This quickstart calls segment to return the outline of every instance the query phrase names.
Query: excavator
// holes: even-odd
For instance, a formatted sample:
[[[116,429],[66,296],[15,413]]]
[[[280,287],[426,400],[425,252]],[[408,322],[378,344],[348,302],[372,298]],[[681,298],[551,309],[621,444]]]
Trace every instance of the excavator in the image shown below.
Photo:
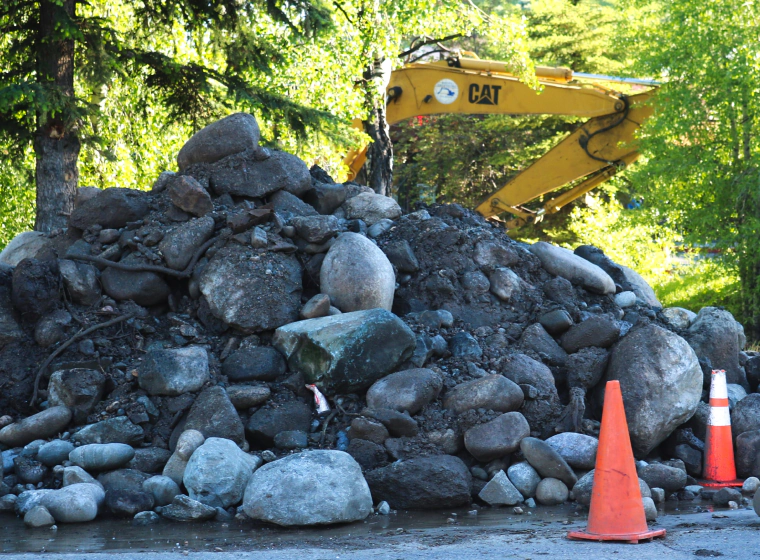
[[[443,60],[408,64],[392,72],[386,91],[386,117],[389,125],[418,116],[449,114],[570,115],[589,119],[548,152],[479,204],[476,210],[488,219],[507,213],[513,217],[505,223],[509,229],[540,220],[546,214],[552,214],[609,179],[640,157],[635,142],[635,132],[653,112],[652,98],[660,82],[574,72],[568,68],[536,67],[536,77],[541,87],[539,91],[520,81],[503,62],[480,59],[473,53],[455,53]],[[367,147],[349,152],[343,162],[349,167],[349,180],[354,178],[365,163]],[[562,188],[571,183],[573,187],[546,201],[536,210],[524,206],[545,194]],[[608,84],[626,84],[629,90],[641,90],[631,95],[608,88]]]

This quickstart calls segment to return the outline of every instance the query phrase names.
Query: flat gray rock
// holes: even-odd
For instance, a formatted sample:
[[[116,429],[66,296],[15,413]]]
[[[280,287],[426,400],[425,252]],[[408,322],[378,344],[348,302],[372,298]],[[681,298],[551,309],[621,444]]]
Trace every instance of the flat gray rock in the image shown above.
[[[393,373],[374,383],[367,392],[366,399],[368,408],[379,409],[383,408],[392,409],[402,412],[407,411],[411,414],[415,414],[437,397],[443,386],[443,379],[439,374],[429,369],[420,368]]]
[[[478,495],[478,497],[487,503],[492,506],[511,506],[523,502],[523,496],[509,480],[502,469],[488,482]]]
[[[571,432],[565,432],[551,437],[545,441],[551,447],[572,467],[576,469],[587,470],[593,469],[595,466],[598,443],[597,439],[588,435]]]
[[[175,396],[187,392],[196,391],[202,387],[209,378],[208,356],[204,347],[190,346],[184,348],[153,350],[146,354],[138,370],[138,382],[141,388],[153,395],[160,395]]]
[[[536,438],[530,437],[525,437],[520,444],[520,448],[527,461],[533,466],[540,475],[545,478],[555,478],[564,482],[566,486],[572,488],[577,481],[577,477],[565,460],[549,445],[545,442]]]
[[[539,258],[545,270],[554,275],[563,277],[574,284],[579,285],[591,292],[599,294],[614,294],[616,290],[614,281],[603,269],[568,250],[540,241],[528,247],[530,251]]]
[[[54,406],[46,410],[28,417],[18,422],[8,425],[0,430],[0,443],[12,447],[23,446],[35,440],[54,436],[63,431],[72,419],[72,413],[70,409],[64,406]]]

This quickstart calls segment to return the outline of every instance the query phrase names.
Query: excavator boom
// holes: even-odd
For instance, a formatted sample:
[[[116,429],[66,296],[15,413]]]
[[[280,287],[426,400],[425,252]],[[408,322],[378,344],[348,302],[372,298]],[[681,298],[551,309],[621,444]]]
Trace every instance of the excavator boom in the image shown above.
[[[611,177],[639,157],[634,142],[635,131],[652,112],[652,90],[629,97],[599,85],[594,82],[627,82],[656,87],[656,82],[584,74],[585,83],[571,82],[574,73],[564,68],[537,68],[536,74],[543,91],[536,91],[511,74],[503,62],[466,58],[454,58],[444,61],[410,64],[393,72],[387,89],[386,119],[392,124],[417,116],[441,114],[499,114],[522,115],[547,114],[586,117],[590,119],[542,157],[479,205],[476,209],[487,218],[508,211],[522,221],[555,211]],[[524,204],[579,179],[584,179],[568,191],[546,203],[538,212],[523,208]],[[349,179],[354,178],[366,160],[366,149],[348,153],[345,162],[350,168]]]

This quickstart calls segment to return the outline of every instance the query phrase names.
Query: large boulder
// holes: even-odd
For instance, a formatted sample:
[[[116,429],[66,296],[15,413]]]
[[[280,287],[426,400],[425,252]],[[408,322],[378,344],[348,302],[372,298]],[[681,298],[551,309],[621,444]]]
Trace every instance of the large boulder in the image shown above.
[[[47,235],[43,232],[31,231],[27,231],[18,234],[7,244],[0,254],[0,263],[15,267],[23,260],[27,258],[36,258],[37,254],[49,247],[51,242]]]
[[[210,185],[217,195],[227,194],[252,198],[260,198],[277,191],[284,190],[296,196],[303,196],[311,187],[311,179],[308,168],[304,162],[297,157],[286,152],[274,150],[265,152],[248,150],[248,151],[229,156],[211,165]]]
[[[471,500],[470,489],[472,478],[470,472],[461,459],[448,455],[420,457],[404,461],[398,461],[382,468],[366,473],[366,478],[375,501],[387,501],[392,508],[403,509],[434,509],[458,507],[468,504]]]
[[[120,228],[126,226],[128,222],[140,221],[149,211],[149,196],[147,192],[125,188],[108,188],[101,191],[95,196],[86,200],[75,207],[70,217],[69,224],[73,227],[84,230],[94,225],[99,225],[104,228]]]
[[[154,350],[148,352],[138,370],[138,382],[141,388],[153,395],[163,395],[174,396],[200,389],[209,378],[208,354],[204,348],[195,346],[181,348]]]
[[[722,369],[726,371],[726,383],[742,385],[745,389],[749,389],[746,377],[739,364],[738,357],[743,345],[740,344],[740,337],[745,335],[730,312],[713,307],[706,307],[701,309],[689,328],[686,336],[689,343],[699,359],[708,358],[713,369]]]
[[[47,492],[41,497],[40,505],[46,507],[57,523],[70,523],[91,521],[97,516],[98,510],[105,498],[105,494],[102,488],[97,484],[83,483],[70,485],[60,489]]]
[[[322,525],[364,520],[372,510],[372,497],[359,465],[351,456],[344,452],[330,449],[299,453],[267,464],[254,473],[245,491],[243,509],[249,517],[283,526]]]
[[[351,392],[366,388],[395,369],[399,364],[410,357],[416,345],[415,335],[407,325],[393,314],[383,309],[373,309],[295,322],[277,329],[273,339],[273,345],[286,356],[291,370],[301,373],[308,382],[318,384],[324,390],[330,392]]]
[[[322,265],[320,273],[320,285],[322,292],[328,295],[333,305],[342,311],[347,312],[378,308],[391,310],[395,288],[395,275],[392,265],[382,250],[364,236],[350,232],[340,234],[329,250]]]
[[[214,316],[228,324],[249,333],[271,330],[296,320],[301,306],[302,270],[295,256],[272,252],[259,254],[241,245],[228,245],[217,252],[203,270],[200,279],[200,288]]]
[[[254,116],[247,113],[235,113],[208,125],[196,133],[184,144],[177,157],[178,168],[182,170],[195,163],[213,163],[233,154],[258,148],[260,137],[260,132],[258,124]]]
[[[529,250],[540,259],[543,268],[552,274],[565,278],[574,284],[579,285],[591,292],[601,294],[614,294],[616,290],[614,282],[607,273],[598,266],[574,254],[569,250],[540,241],[530,246]]]
[[[738,402],[731,412],[731,421],[732,431],[734,438],[743,433],[760,430],[760,393],[753,393]]]
[[[392,409],[402,412],[407,411],[411,414],[416,414],[426,405],[437,397],[443,386],[443,380],[440,374],[430,369],[419,368],[397,372],[381,379],[373,384],[368,391],[366,397],[368,407],[375,409]]]
[[[242,500],[245,489],[253,473],[261,464],[261,459],[243,452],[236,443],[228,439],[209,437],[190,457],[184,472],[183,481],[192,499],[213,507],[226,508],[237,504]]]
[[[655,325],[648,325],[631,332],[613,348],[607,370],[606,379],[620,381],[626,415],[633,448],[636,455],[644,456],[670,435],[675,428],[687,421],[694,415],[701,397],[702,383],[702,372],[695,353],[685,340],[673,333]]]

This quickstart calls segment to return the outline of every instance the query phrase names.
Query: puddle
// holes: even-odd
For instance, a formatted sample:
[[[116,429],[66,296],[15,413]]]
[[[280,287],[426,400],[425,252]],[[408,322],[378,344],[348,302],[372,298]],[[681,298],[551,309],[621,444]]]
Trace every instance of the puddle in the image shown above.
[[[476,515],[468,513],[477,508],[466,508],[432,512],[416,511],[402,511],[386,516],[372,514],[366,521],[346,525],[315,528],[288,529],[259,524],[231,522],[181,523],[163,521],[151,526],[133,526],[130,520],[106,518],[83,524],[60,524],[56,532],[49,529],[27,529],[20,518],[4,514],[0,516],[0,553],[21,552],[68,552],[206,550],[231,550],[273,548],[297,546],[333,546],[338,541],[345,545],[361,548],[369,539],[439,529],[470,530],[484,528],[497,528],[514,533],[531,533],[545,527],[586,521],[587,509],[571,504],[554,507],[524,508],[525,513],[519,515],[512,513],[512,508],[479,508]],[[680,515],[707,510],[707,504],[682,503],[669,505],[661,515]]]

